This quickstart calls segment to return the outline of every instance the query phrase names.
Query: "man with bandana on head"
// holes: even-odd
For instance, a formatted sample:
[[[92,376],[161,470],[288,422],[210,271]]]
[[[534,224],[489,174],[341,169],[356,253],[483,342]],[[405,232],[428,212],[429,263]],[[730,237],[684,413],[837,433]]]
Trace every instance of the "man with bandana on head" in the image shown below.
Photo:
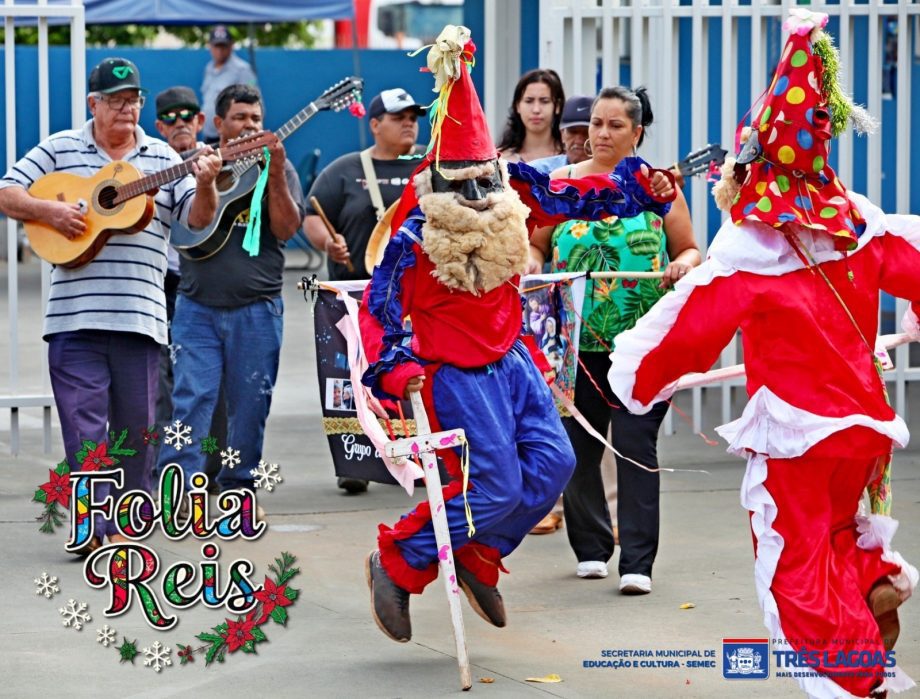
[[[731,214],[710,246],[708,260],[685,277],[631,330],[618,336],[609,377],[613,390],[633,413],[642,413],[673,393],[676,379],[685,373],[708,370],[740,326],[750,400],[741,418],[719,429],[731,452],[749,459],[740,500],[750,514],[755,547],[755,586],[774,648],[811,660],[797,680],[810,697],[880,696],[914,686],[900,668],[890,666],[900,628],[897,609],[917,585],[917,570],[890,548],[897,522],[890,518],[890,454],[893,444],[907,444],[907,426],[889,405],[881,367],[874,353],[880,289],[913,302],[902,325],[912,339],[920,340],[917,315],[920,310],[920,217],[887,215],[863,197],[848,191],[828,165],[829,143],[851,120],[859,130],[871,126],[871,118],[839,89],[835,69],[839,58],[824,28],[828,15],[796,8],[784,26],[791,32],[772,82],[737,161],[727,160],[714,194],[718,204]],[[859,514],[863,491],[868,490],[872,514]]]
[[[370,366],[363,380],[378,397],[393,400],[421,390],[433,430],[463,427],[470,446],[468,491],[464,492],[459,454],[452,450],[440,452],[451,479],[443,490],[459,583],[477,613],[494,626],[505,627],[507,617],[497,583],[503,560],[552,507],[574,469],[574,457],[543,376],[521,338],[521,302],[517,285],[528,259],[528,226],[569,216],[597,218],[635,206],[665,205],[674,195],[673,180],[657,170],[651,175],[637,160],[613,176],[599,175],[594,181],[554,181],[523,165],[511,165],[516,182],[510,182],[507,166],[499,159],[468,70],[475,48],[465,27],[447,26],[427,57],[440,96],[433,110],[432,146],[401,198],[394,217],[393,234],[367,288],[361,308],[362,339]],[[392,527],[380,525],[378,545],[366,562],[374,619],[387,636],[402,643],[410,640],[409,594],[419,594],[437,575],[438,556],[428,503],[424,501]]]

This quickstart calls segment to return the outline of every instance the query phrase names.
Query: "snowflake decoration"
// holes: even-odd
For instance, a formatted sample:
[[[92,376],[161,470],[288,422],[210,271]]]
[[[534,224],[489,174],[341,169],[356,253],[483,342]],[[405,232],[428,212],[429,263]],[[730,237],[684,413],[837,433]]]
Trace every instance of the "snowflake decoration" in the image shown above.
[[[270,464],[261,459],[257,468],[250,470],[250,474],[255,478],[254,488],[263,488],[270,493],[277,484],[281,483],[283,479],[280,475],[278,464]]]
[[[220,452],[222,466],[232,469],[241,462],[240,457],[240,451],[228,446],[226,450]]]
[[[171,651],[169,647],[161,645],[159,641],[155,641],[151,647],[142,649],[145,655],[144,666],[151,667],[159,673],[163,667],[173,665],[170,657]]]
[[[210,455],[218,451],[220,449],[216,438],[210,435],[201,439],[201,452]]]
[[[85,622],[91,621],[91,616],[85,612],[87,608],[87,604],[83,602],[77,603],[72,599],[68,599],[67,606],[58,609],[63,618],[63,626],[68,627],[72,626],[77,631],[81,630]]]
[[[192,444],[191,433],[191,427],[183,425],[180,420],[175,420],[173,424],[165,426],[164,430],[166,434],[165,443],[174,447],[177,452],[182,450],[184,446]]]
[[[105,647],[115,644],[116,631],[106,624],[102,629],[97,629],[97,642],[102,644]]]
[[[58,578],[54,576],[50,576],[44,571],[39,578],[34,579],[34,583],[38,586],[36,589],[36,594],[43,595],[49,599],[53,597],[54,593],[60,592],[58,585],[57,587]]]

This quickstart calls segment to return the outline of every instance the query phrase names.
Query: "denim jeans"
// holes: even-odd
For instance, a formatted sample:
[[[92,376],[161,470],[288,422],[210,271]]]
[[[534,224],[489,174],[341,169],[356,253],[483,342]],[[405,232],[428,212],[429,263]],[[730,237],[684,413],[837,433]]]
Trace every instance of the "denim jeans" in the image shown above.
[[[264,432],[278,370],[283,327],[283,303],[280,297],[263,299],[239,308],[222,308],[206,306],[179,294],[172,326],[172,357],[174,373],[173,418],[191,429],[192,443],[177,451],[174,445],[162,445],[159,461],[159,471],[172,462],[180,464],[188,481],[195,472],[204,472],[207,455],[202,449],[202,441],[209,433],[222,379],[224,383],[228,419],[227,443],[218,445],[219,449],[239,451],[239,464],[222,466],[217,480],[221,490],[253,486],[250,470],[256,468],[261,458]]]

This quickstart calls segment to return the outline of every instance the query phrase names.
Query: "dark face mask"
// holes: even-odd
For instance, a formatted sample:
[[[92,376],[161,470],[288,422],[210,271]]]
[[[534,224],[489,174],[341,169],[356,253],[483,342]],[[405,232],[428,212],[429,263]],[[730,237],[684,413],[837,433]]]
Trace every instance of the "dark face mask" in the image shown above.
[[[446,179],[432,166],[432,191],[436,193],[454,193],[464,203],[480,202],[486,199],[489,193],[504,191],[498,168],[497,161],[493,161],[494,166],[490,175],[483,175],[473,179]],[[440,161],[440,167],[445,171],[468,168],[473,166],[482,165],[482,161]]]

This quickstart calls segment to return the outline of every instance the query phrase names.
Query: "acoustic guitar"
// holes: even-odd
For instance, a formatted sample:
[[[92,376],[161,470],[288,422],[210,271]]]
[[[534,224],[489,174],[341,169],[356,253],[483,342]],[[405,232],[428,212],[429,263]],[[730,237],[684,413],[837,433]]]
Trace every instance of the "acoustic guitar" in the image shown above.
[[[159,187],[192,173],[192,159],[146,176],[126,161],[112,161],[92,176],[84,177],[67,173],[50,173],[37,180],[28,190],[31,195],[40,199],[77,204],[84,215],[86,228],[84,233],[74,238],[68,238],[49,225],[38,221],[25,221],[24,225],[31,247],[38,256],[53,264],[69,268],[78,268],[90,262],[103,247],[111,236],[117,234],[133,234],[145,229],[154,215],[155,207],[153,195]],[[231,142],[217,152],[223,161],[232,161],[249,156],[274,142],[276,137],[270,132],[260,132]]]
[[[217,253],[226,243],[233,229],[233,223],[239,214],[249,208],[251,201],[251,193],[255,187],[261,171],[259,157],[237,161],[232,167],[222,171],[217,180],[217,185],[220,197],[216,216],[210,225],[203,230],[191,231],[174,222],[171,231],[170,243],[185,257],[192,260],[206,259]],[[316,114],[325,110],[339,111],[359,101],[364,80],[354,76],[340,81],[328,89],[283,125],[275,134],[279,140],[284,140]]]
[[[674,165],[684,177],[688,177],[706,173],[709,178],[718,178],[720,168],[724,162],[728,152],[718,144],[709,144],[686,155],[684,159]]]

